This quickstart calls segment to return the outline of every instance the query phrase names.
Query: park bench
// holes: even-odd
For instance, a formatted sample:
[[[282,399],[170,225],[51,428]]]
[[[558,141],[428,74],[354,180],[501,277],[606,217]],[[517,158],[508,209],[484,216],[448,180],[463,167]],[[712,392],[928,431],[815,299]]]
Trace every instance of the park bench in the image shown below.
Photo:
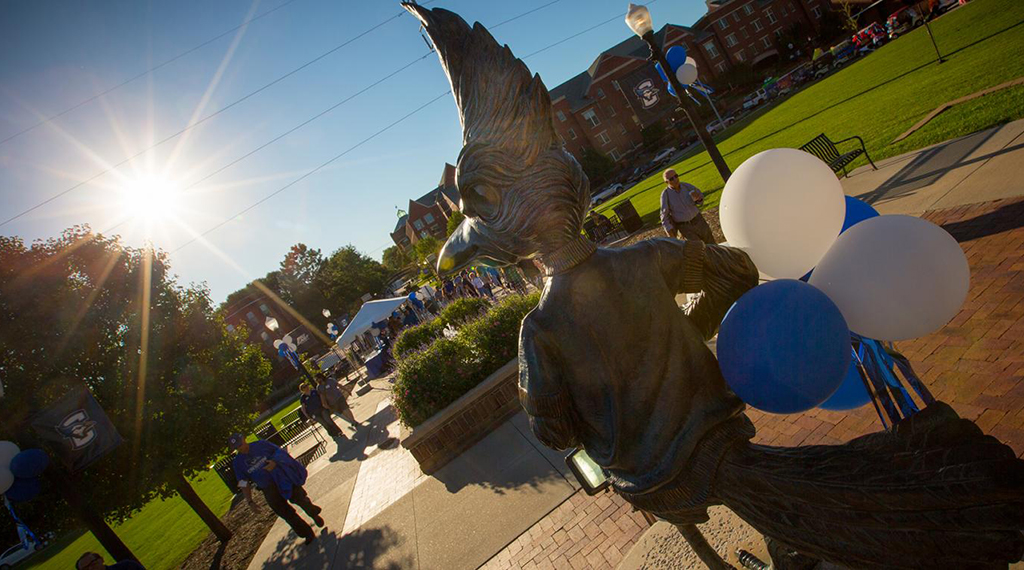
[[[824,134],[820,134],[809,142],[800,147],[800,149],[813,155],[824,161],[834,172],[843,171],[843,176],[847,175],[846,166],[862,154],[866,157],[873,169],[878,170],[867,152],[863,140],[857,136],[833,142]],[[839,152],[837,145],[854,140],[858,141],[861,148],[844,153]]]
[[[281,419],[281,425],[286,426],[301,418],[301,407],[297,407],[297,408],[288,414],[284,415]]]

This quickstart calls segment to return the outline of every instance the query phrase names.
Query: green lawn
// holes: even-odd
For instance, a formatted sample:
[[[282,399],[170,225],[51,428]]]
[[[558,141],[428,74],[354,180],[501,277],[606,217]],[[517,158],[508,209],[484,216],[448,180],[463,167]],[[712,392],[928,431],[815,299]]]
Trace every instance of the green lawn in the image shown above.
[[[293,400],[280,410],[270,417],[269,421],[271,421],[278,430],[284,427],[281,422],[282,418],[293,411],[300,406],[298,391],[296,393]]]
[[[153,501],[124,524],[114,527],[115,532],[138,557],[147,569],[154,570],[177,568],[205,537],[210,530],[180,497],[175,496],[169,499]],[[83,552],[91,550],[106,555],[108,563],[112,561],[92,534],[88,533],[66,535],[37,557],[31,560],[27,568],[74,568],[75,561]],[[192,481],[193,487],[214,513],[220,516],[227,512],[232,495],[217,475],[211,471]]]
[[[1019,55],[1024,42],[1024,2],[1017,0],[976,0],[932,22],[932,30],[947,62],[936,64],[935,52],[923,26],[802,90],[760,114],[736,124],[718,138],[719,147],[732,170],[753,154],[772,148],[798,147],[823,132],[835,141],[856,135],[862,136],[873,159],[877,160],[1023,117],[1022,90],[1017,88],[989,95],[946,111],[913,135],[893,146],[888,143],[940,104],[1024,75],[1024,59]],[[683,180],[694,184],[709,194],[705,207],[717,206],[723,183],[704,151],[673,165]],[[625,200],[630,199],[641,217],[656,217],[663,183],[659,172],[599,207],[602,212]],[[866,163],[863,158],[852,164],[853,168]]]

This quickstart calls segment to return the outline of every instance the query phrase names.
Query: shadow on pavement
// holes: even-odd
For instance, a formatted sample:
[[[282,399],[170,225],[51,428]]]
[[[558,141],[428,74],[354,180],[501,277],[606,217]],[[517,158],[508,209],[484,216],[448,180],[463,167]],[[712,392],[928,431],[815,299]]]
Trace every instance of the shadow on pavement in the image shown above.
[[[1003,206],[993,211],[964,220],[945,224],[942,227],[961,243],[1015,229],[1024,227],[1024,201],[1018,201]]]
[[[415,561],[410,557],[406,556],[398,560],[379,560],[383,554],[397,546],[400,541],[400,536],[388,526],[360,529],[343,536],[338,543],[335,560],[335,568],[366,568],[396,570],[416,567]],[[391,552],[388,558],[393,558],[395,553]]]
[[[331,462],[342,461],[362,461],[368,458],[378,448],[385,449],[389,448],[388,444],[391,437],[387,430],[387,426],[397,420],[397,414],[392,406],[387,406],[366,420],[356,432],[350,437],[335,440],[337,444],[336,452],[328,458]],[[366,449],[371,446],[375,446],[368,456]]]

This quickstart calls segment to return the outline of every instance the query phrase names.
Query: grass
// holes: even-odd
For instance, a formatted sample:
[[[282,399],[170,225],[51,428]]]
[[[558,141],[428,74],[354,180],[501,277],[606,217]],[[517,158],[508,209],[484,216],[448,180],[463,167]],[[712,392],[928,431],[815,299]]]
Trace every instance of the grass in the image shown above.
[[[892,140],[940,104],[1024,75],[1024,59],[1018,55],[1024,42],[1024,3],[1017,0],[976,0],[931,23],[935,38],[947,61],[938,65],[934,50],[923,26],[815,83],[808,86],[763,112],[731,127],[718,138],[718,146],[732,170],[754,154],[771,148],[798,147],[823,132],[835,141],[856,135],[863,137],[871,158],[878,160],[1024,116],[1021,91],[1014,88],[952,108],[897,145],[889,145]],[[703,150],[673,165],[680,177],[706,191],[705,208],[716,207],[724,184]],[[660,171],[600,207],[605,212],[624,200],[631,200],[639,215],[648,219],[656,217],[663,184]],[[867,163],[862,157],[852,167]]]
[[[175,496],[169,499],[152,501],[128,521],[113,528],[115,532],[138,557],[148,570],[176,569],[207,535],[209,529],[180,497]],[[90,532],[66,534],[37,557],[29,560],[26,568],[73,568],[78,557],[87,550],[104,554],[108,563],[113,561]],[[232,495],[217,475],[210,470],[191,481],[198,494],[216,515],[221,516],[228,511]]]
[[[298,391],[296,393],[292,401],[269,418],[269,421],[273,423],[276,428],[280,429],[284,427],[281,421],[284,416],[292,412],[300,406]]]

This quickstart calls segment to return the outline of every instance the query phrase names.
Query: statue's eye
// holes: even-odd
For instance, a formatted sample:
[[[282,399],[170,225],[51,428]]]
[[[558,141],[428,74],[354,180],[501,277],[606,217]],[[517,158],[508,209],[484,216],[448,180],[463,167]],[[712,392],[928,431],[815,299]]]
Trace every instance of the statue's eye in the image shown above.
[[[465,215],[480,217],[485,219],[493,217],[498,210],[500,203],[500,195],[496,190],[489,186],[478,184],[472,186],[462,194],[463,207]]]

